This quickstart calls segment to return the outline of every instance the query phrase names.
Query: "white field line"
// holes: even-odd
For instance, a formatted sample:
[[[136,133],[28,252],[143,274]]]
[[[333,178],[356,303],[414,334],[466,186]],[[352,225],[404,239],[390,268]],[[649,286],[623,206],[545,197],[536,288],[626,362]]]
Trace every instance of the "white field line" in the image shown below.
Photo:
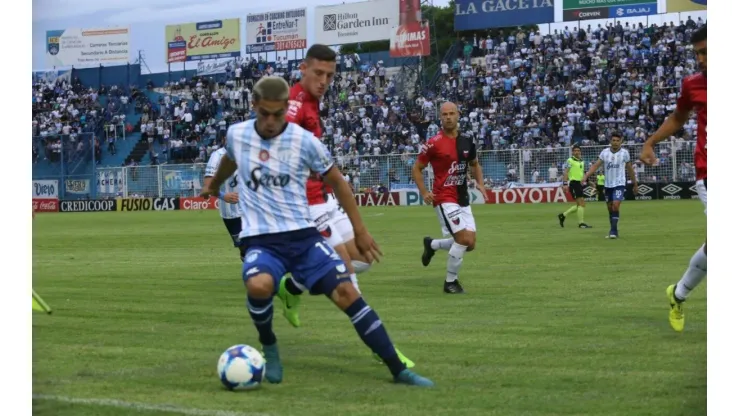
[[[170,405],[130,402],[112,399],[79,398],[66,396],[48,395],[33,395],[32,398],[36,400],[56,401],[66,403],[86,405],[132,409],[140,411],[157,411],[173,413],[190,416],[270,416],[263,413],[246,413],[218,410],[213,410],[179,407]]]

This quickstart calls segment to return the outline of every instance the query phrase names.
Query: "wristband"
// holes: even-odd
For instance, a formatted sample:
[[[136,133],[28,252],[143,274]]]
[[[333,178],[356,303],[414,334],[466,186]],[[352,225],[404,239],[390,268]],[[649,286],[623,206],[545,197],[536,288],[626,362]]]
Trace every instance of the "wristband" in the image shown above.
[[[223,192],[219,192],[218,198],[221,200],[224,200],[225,196]]]
[[[563,185],[569,185],[569,182],[567,181],[563,181]]]

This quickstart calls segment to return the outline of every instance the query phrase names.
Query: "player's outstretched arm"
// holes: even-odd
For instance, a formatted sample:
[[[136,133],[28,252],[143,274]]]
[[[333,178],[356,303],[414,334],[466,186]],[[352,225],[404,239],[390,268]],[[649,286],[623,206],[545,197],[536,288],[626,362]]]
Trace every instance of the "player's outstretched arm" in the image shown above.
[[[654,150],[655,145],[665,140],[682,128],[684,124],[688,121],[690,115],[690,111],[682,109],[679,106],[663,123],[660,127],[644,144],[639,159],[650,166],[654,165],[656,161]]]
[[[582,183],[587,183],[588,178],[592,175],[602,166],[603,162],[600,158],[594,164],[588,171],[584,176],[582,180]]]
[[[204,188],[201,194],[204,198],[206,198],[212,195],[217,196],[219,195],[221,185],[237,170],[237,166],[234,160],[227,155],[224,155],[216,172],[207,187]]]
[[[354,195],[350,187],[336,166],[332,166],[323,176],[324,182],[331,186],[334,191],[340,206],[343,208],[350,220],[354,229],[356,245],[361,254],[365,257],[368,263],[372,263],[374,260],[379,262],[382,254],[377,245],[368,232],[361,217]]]

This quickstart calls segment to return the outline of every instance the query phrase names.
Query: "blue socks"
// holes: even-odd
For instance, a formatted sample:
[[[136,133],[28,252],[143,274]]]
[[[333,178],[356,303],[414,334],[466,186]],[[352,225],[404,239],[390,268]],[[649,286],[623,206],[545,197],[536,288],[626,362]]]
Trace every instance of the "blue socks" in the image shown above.
[[[380,319],[373,309],[360,297],[344,311],[350,319],[360,337],[367,346],[385,362],[394,377],[407,368],[402,362],[401,362],[389,337]]]
[[[618,235],[618,224],[620,215],[619,211],[611,211],[610,214],[611,231],[610,232],[611,234]]]
[[[247,308],[252,319],[259,334],[259,340],[262,345],[274,345],[276,342],[276,338],[272,328],[273,306],[272,297],[265,299],[257,299],[247,296]]]

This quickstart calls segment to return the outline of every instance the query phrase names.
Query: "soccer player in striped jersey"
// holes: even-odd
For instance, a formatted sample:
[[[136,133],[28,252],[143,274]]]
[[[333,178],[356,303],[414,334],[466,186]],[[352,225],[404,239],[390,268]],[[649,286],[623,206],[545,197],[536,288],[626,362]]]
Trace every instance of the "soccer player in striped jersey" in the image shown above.
[[[563,228],[567,216],[576,211],[579,223],[579,228],[593,228],[584,222],[585,209],[584,188],[582,183],[582,179],[584,175],[584,162],[581,157],[581,149],[579,145],[574,145],[572,148],[572,156],[566,162],[565,166],[563,186],[569,188],[570,192],[576,203],[576,204],[566,211],[557,215],[561,226]]]
[[[242,275],[247,291],[247,307],[258,332],[267,363],[265,376],[270,383],[282,382],[283,371],[275,335],[272,328],[273,298],[284,275],[290,272],[294,280],[314,295],[325,295],[348,316],[360,338],[388,367],[396,382],[419,386],[433,386],[431,381],[414,373],[401,361],[379,317],[365,301],[352,283],[346,265],[320,233],[310,215],[306,193],[308,176],[315,171],[336,191],[337,198],[352,222],[356,246],[367,263],[379,260],[381,253],[362,221],[353,193],[336,167],[328,150],[312,133],[293,123],[286,122],[289,92],[287,83],[281,77],[263,77],[253,88],[253,104],[257,119],[232,125],[227,132],[226,153],[203,196],[218,195],[222,184],[236,172],[242,223],[241,244],[247,247]]]
[[[670,137],[683,127],[688,120],[692,111],[696,111],[699,126],[694,156],[696,175],[696,191],[705,208],[704,213],[707,214],[707,67],[707,29],[705,24],[691,36],[691,41],[701,72],[684,78],[682,82],[681,94],[677,102],[677,107],[661,126],[644,144],[640,159],[648,165],[653,166],[656,161],[654,146]],[[670,304],[669,323],[675,331],[681,332],[684,328],[684,319],[683,304],[693,289],[705,279],[707,272],[707,243],[705,238],[705,243],[696,251],[690,260],[689,265],[679,282],[667,286],[666,293]]]
[[[626,149],[622,148],[622,137],[619,133],[613,132],[611,139],[611,146],[601,152],[597,161],[589,170],[582,180],[582,185],[586,185],[588,178],[592,175],[603,165],[605,173],[605,185],[604,190],[609,216],[611,227],[610,231],[606,238],[611,239],[615,239],[619,237],[618,224],[620,217],[620,207],[621,203],[624,199],[626,186],[626,177],[625,168],[629,175],[633,185],[634,192],[637,193],[638,185],[634,169],[631,162],[629,153]]]
[[[220,215],[233,242],[234,246],[239,249],[242,262],[244,261],[244,255],[247,247],[241,246],[239,235],[241,231],[241,214],[238,203],[238,181],[236,171],[222,186],[219,195],[220,202],[219,207]],[[213,152],[210,157],[207,164],[204,177],[204,188],[208,188],[212,179],[218,168],[226,152],[224,145],[226,143],[222,143],[222,147]]]

